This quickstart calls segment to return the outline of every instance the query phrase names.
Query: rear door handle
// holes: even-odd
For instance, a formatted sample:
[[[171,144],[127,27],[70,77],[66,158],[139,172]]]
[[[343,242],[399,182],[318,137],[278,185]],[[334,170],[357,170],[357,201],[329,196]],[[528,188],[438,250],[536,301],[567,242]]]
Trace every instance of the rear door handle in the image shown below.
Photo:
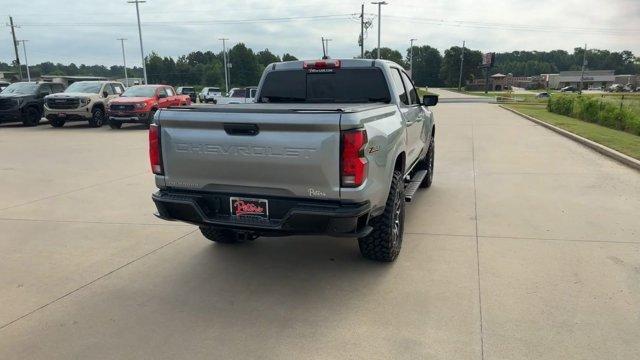
[[[257,124],[248,124],[230,123],[226,123],[223,125],[226,133],[233,136],[255,136],[259,133],[259,129]]]

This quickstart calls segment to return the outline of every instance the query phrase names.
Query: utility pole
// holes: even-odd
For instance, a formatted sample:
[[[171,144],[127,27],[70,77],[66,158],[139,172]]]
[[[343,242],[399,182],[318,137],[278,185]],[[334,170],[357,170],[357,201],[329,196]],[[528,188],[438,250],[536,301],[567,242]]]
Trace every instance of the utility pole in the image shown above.
[[[322,50],[323,54],[322,59],[326,59],[327,55],[326,54],[325,41],[324,37],[321,37],[322,45]]]
[[[418,39],[413,38],[411,39],[410,40],[410,69],[411,79],[413,79],[413,42],[417,40]]]
[[[25,63],[28,82],[31,82],[30,72],[29,67],[27,55],[26,46],[26,42],[30,41],[28,40],[17,40],[18,43],[22,43],[24,54]]]
[[[129,3],[134,3],[136,7],[137,20],[138,24],[139,36],[140,47],[142,63],[143,67],[144,81],[145,84],[148,84],[145,56],[144,53],[142,35],[141,30],[141,26],[139,9],[139,5],[140,3],[144,3],[147,1],[141,0],[133,0],[131,1],[126,1]]]
[[[581,72],[580,84],[579,93],[582,94],[584,79],[584,75],[585,69],[587,65],[586,55],[587,51],[587,44],[585,44],[584,48],[583,57],[583,61],[582,65]]]
[[[228,95],[229,90],[228,75],[227,54],[226,56],[226,41],[230,39],[227,38],[220,38],[220,39],[223,43],[223,55],[224,65],[225,85],[225,92]]]
[[[458,91],[461,91],[462,78],[463,70],[464,57],[465,47],[465,41],[463,41],[462,52],[460,58],[460,71],[459,76]]]
[[[16,60],[16,65],[18,69],[18,73],[21,81],[23,79],[22,74],[21,66],[19,56],[18,47],[18,43],[16,39],[15,31],[15,27],[16,28],[20,26],[14,25],[12,17],[10,15],[9,20],[10,18],[10,24],[7,25],[11,27],[11,29],[14,46]]]
[[[117,40],[121,42],[122,49],[122,53],[124,69],[125,83],[126,84],[125,86],[129,87],[127,69],[125,52],[124,43],[124,41],[128,40],[125,38],[118,38]]]
[[[361,50],[361,58],[364,58],[364,2],[361,6],[360,24],[361,26],[360,40],[359,43]]]
[[[377,4],[378,6],[378,32],[377,51],[377,59],[380,59],[381,29],[381,6],[383,5],[387,5],[387,1],[380,1],[376,2],[371,2],[371,4]]]

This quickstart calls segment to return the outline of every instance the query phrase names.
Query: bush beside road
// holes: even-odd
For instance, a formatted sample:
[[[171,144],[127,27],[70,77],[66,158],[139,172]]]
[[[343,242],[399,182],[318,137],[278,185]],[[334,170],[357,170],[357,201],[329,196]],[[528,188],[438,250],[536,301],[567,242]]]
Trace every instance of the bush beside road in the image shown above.
[[[614,129],[599,125],[595,123],[583,121],[572,117],[558,114],[548,111],[544,106],[536,105],[532,105],[510,104],[505,106],[542,121],[558,127],[615,150],[634,158],[640,160],[640,136],[635,135],[624,131]]]
[[[598,124],[613,129],[625,131],[635,135],[640,135],[640,97],[604,97],[582,96],[561,95],[550,98],[547,108],[550,112]]]

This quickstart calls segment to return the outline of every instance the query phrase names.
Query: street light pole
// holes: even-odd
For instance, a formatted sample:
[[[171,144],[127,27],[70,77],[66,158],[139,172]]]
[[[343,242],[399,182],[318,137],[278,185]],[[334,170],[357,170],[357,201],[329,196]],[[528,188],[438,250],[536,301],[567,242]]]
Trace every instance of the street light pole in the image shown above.
[[[464,58],[465,45],[465,41],[463,41],[462,51],[461,55],[459,79],[458,87],[458,91],[462,90],[461,89],[462,79],[463,68]]]
[[[16,42],[21,43],[22,43],[24,53],[26,70],[28,81],[29,82],[31,82],[29,67],[27,55],[26,46],[26,42],[30,41],[28,40],[19,40]]]
[[[329,42],[333,40],[334,39],[325,38],[324,40],[326,43],[326,55],[328,59],[329,56]]]
[[[413,42],[417,40],[418,39],[413,38],[411,39],[410,40],[410,71],[411,77],[413,80]]]
[[[229,87],[228,78],[228,67],[227,63],[226,46],[226,41],[230,39],[226,38],[220,38],[220,39],[223,43],[223,53],[224,65],[225,85],[225,92],[228,96]]]
[[[125,83],[126,84],[125,86],[129,87],[127,69],[126,60],[124,44],[124,41],[128,39],[124,38],[120,38],[116,40],[118,40],[121,42],[122,48],[123,63],[124,67]]]
[[[139,37],[141,56],[143,68],[144,80],[145,84],[148,84],[145,56],[144,53],[142,35],[141,30],[141,26],[139,9],[139,5],[140,3],[144,3],[147,1],[141,0],[134,0],[130,1],[126,1],[129,3],[134,3],[136,7],[137,20],[139,33]]]
[[[380,55],[381,37],[381,6],[383,5],[387,5],[387,1],[379,1],[377,2],[371,2],[371,4],[375,4],[378,5],[378,31],[377,52],[377,59],[380,59]]]
[[[585,44],[584,48],[583,57],[583,61],[581,70],[580,85],[579,93],[582,94],[583,89],[584,75],[585,70],[587,63],[586,57],[587,49],[587,44]]]

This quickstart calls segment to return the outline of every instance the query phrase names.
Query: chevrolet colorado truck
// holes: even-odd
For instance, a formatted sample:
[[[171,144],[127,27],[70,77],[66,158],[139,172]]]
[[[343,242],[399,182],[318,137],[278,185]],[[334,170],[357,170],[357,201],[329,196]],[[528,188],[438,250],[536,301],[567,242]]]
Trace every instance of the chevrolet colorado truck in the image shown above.
[[[50,125],[54,127],[62,127],[68,121],[87,121],[93,127],[101,127],[107,121],[106,112],[106,106],[109,101],[121,95],[124,91],[124,85],[118,82],[108,81],[82,81],[71,84],[63,93],[53,94],[45,97],[45,116],[49,121]]]
[[[356,59],[299,61],[273,63],[266,68],[261,78],[255,104],[173,108],[159,110],[149,132],[149,156],[158,191],[152,195],[160,218],[196,224],[206,238],[219,243],[235,243],[263,236],[277,236],[297,234],[324,234],[333,236],[358,238],[360,251],[364,257],[379,261],[394,261],[401,250],[404,225],[405,202],[411,200],[418,188],[430,186],[433,180],[435,123],[430,107],[438,104],[437,96],[427,95],[420,101],[415,87],[401,66],[389,61]]]
[[[157,110],[171,106],[182,106],[191,104],[191,98],[187,95],[177,95],[173,87],[165,85],[139,85],[128,88],[121,96],[110,101],[107,105],[108,122],[112,129],[117,129],[121,128],[123,123],[141,123],[149,126]]]
[[[37,126],[40,122],[44,113],[43,109],[44,99],[47,95],[64,91],[64,85],[60,83],[38,82],[17,82],[6,87],[0,94],[0,123],[7,122],[22,122],[24,126]]]

